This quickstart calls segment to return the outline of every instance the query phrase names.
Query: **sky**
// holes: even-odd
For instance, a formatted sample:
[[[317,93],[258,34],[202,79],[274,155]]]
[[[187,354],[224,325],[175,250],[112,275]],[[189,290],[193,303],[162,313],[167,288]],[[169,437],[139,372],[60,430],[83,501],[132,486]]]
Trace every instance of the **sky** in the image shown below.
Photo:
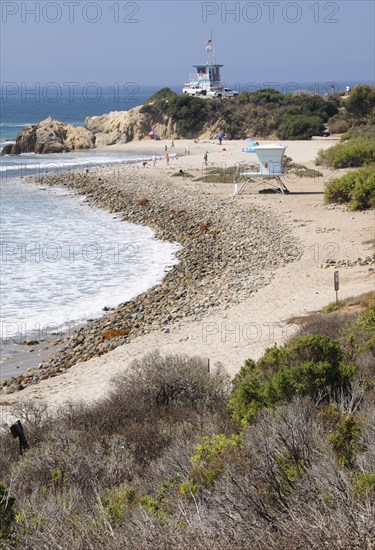
[[[122,85],[133,82],[139,86],[150,85],[183,85],[193,71],[192,65],[206,62],[205,40],[209,39],[212,30],[216,62],[223,64],[222,79],[227,86],[250,90],[253,83],[262,84],[272,82],[307,82],[372,81],[374,77],[374,2],[365,0],[339,0],[335,2],[310,0],[296,1],[185,1],[81,1],[11,1],[1,0],[1,81],[19,83],[75,82],[83,86],[90,82],[111,85],[116,82]]]

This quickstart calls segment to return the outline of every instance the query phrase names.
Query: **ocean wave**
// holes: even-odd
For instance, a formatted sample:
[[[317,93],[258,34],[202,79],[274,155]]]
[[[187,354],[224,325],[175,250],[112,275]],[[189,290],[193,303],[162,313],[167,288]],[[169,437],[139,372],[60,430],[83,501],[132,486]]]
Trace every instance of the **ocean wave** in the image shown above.
[[[57,189],[40,191],[33,185],[15,184],[4,184],[2,191],[2,248],[4,259],[2,267],[2,307],[0,323],[0,336],[6,340],[22,338],[36,330],[55,330],[71,322],[83,321],[103,314],[103,306],[116,307],[120,302],[128,301],[161,281],[169,269],[178,262],[176,254],[180,247],[176,244],[157,240],[152,230],[146,227],[124,223],[109,213],[87,205],[82,197],[77,197],[65,191],[62,197]]]
[[[130,164],[143,161],[144,160],[151,160],[152,156],[148,155],[127,158],[121,157],[122,158],[104,157],[87,157],[80,159],[60,159],[55,161],[49,160],[41,160],[39,163],[34,161],[30,163],[27,162],[14,164],[2,164],[0,167],[0,172],[7,172],[43,170],[49,170],[53,171],[64,170],[75,167],[80,168],[116,164]],[[10,155],[5,155],[3,158],[6,162],[8,158],[15,158]],[[17,161],[19,158],[17,155]]]
[[[0,128],[20,128],[31,125],[36,124],[35,122],[26,122],[24,123],[0,123]]]

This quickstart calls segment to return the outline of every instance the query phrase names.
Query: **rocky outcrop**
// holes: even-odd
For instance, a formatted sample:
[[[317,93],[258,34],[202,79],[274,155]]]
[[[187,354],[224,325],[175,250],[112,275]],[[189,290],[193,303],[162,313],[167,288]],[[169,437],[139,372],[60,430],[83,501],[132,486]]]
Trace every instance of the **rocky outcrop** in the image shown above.
[[[160,114],[151,114],[142,112],[142,107],[140,106],[127,111],[121,111],[113,112],[99,116],[87,117],[85,123],[85,128],[96,135],[96,146],[105,145],[111,145],[117,143],[126,143],[130,141],[144,139],[151,129],[155,130],[158,136],[162,139],[176,139],[178,135],[174,124],[168,116]]]
[[[14,144],[9,144],[4,147],[1,154],[16,154],[33,152],[41,154],[44,153],[58,153],[95,148],[95,135],[86,128],[73,126],[48,117],[48,118],[35,125],[28,126],[22,129],[18,135]]]
[[[85,127],[77,127],[61,122],[50,117],[37,124],[23,128],[16,138],[16,143],[6,145],[0,154],[40,153],[61,153],[120,143],[125,143],[135,140],[145,139],[152,128],[160,139],[173,139],[195,137],[202,139],[209,139],[222,132],[223,120],[208,121],[200,132],[183,136],[177,131],[177,122],[171,117],[164,113],[162,109],[145,110],[139,106],[127,111],[118,111],[86,118]]]

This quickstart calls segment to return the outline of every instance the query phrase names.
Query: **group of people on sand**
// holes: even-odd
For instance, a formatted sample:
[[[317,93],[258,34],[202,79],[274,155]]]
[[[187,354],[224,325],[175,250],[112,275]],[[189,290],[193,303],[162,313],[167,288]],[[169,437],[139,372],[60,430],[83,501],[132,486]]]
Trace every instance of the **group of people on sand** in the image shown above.
[[[168,148],[167,144],[164,145],[165,157],[167,166],[170,166],[170,162],[171,158],[168,152]],[[206,151],[203,158],[206,168],[208,165],[208,151]],[[152,164],[155,168],[157,164],[157,158],[155,152],[152,157]],[[190,145],[188,144],[185,148],[185,155],[190,155]],[[148,161],[144,160],[145,161],[141,161],[144,169],[148,165]],[[175,144],[172,140],[170,148],[173,149],[175,148]]]

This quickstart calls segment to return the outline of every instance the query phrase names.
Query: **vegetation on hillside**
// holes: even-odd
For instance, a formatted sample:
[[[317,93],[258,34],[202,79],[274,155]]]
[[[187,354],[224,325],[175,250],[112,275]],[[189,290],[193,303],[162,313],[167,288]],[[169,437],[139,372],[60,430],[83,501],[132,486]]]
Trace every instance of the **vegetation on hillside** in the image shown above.
[[[341,177],[330,180],[325,186],[325,201],[328,203],[349,203],[352,210],[362,210],[370,208],[375,208],[375,164],[373,164],[348,173]]]
[[[349,203],[352,210],[360,210],[375,207],[375,134],[374,130],[375,116],[375,88],[368,86],[357,86],[348,97],[344,98],[340,113],[331,119],[332,128],[341,128],[344,132],[341,138],[341,142],[336,145],[325,150],[320,150],[316,159],[316,164],[335,169],[350,168],[360,168],[341,177],[329,181],[325,187],[325,202]]]
[[[320,150],[316,160],[316,164],[334,168],[345,168],[360,167],[367,164],[375,163],[375,134],[372,132],[354,133],[344,134],[344,140],[336,145],[325,150]]]
[[[150,98],[140,111],[160,119],[163,115],[169,116],[176,125],[179,137],[192,137],[199,134],[205,126],[218,128],[217,132],[223,132],[228,139],[240,139],[250,135],[265,137],[275,134],[282,139],[310,139],[314,134],[321,135],[324,130],[324,125],[330,118],[338,113],[339,101],[339,96],[330,96],[326,98],[304,94],[284,94],[272,89],[266,89],[251,93],[245,92],[236,97],[223,100],[177,95],[169,89],[163,89]]]
[[[267,88],[253,92],[244,92],[233,98],[215,99],[178,95],[169,88],[164,88],[152,96],[140,110],[161,121],[167,115],[175,125],[179,137],[184,138],[196,137],[201,132],[214,128],[214,132],[225,134],[228,139],[240,139],[251,135],[263,138],[273,136],[280,139],[297,140],[311,139],[313,135],[322,136],[328,127],[330,132],[342,133],[365,127],[371,129],[374,123],[375,91],[371,86],[356,86],[350,95],[341,97],[336,94],[329,94],[325,97],[300,93],[283,94],[276,90]],[[351,167],[359,164],[350,164]]]
[[[181,356],[162,356],[155,353],[133,363],[130,369],[114,381],[112,394],[95,405],[69,405],[51,417],[40,402],[21,407],[14,414],[23,421],[30,448],[22,457],[17,457],[18,447],[8,432],[0,435],[0,548],[37,550],[41,548],[77,550],[87,548],[151,550],[155,548],[198,549],[241,548],[284,549],[329,547],[334,550],[371,547],[375,539],[373,512],[375,502],[375,307],[372,295],[366,295],[357,300],[344,300],[337,312],[315,314],[304,320],[298,334],[283,346],[272,346],[257,362],[249,359],[231,384],[220,367],[209,373],[205,362]]]

